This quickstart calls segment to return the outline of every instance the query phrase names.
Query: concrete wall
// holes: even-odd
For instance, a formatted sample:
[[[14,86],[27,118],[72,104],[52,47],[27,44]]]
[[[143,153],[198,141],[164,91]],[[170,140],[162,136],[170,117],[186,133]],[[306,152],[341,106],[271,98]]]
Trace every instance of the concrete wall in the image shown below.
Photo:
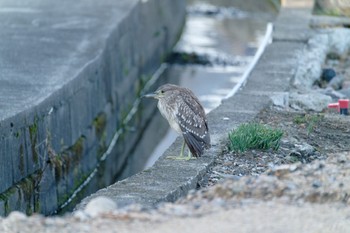
[[[157,0],[140,1],[132,0],[88,0],[68,1],[29,0],[24,3],[18,0],[3,0],[0,4],[0,104],[0,215],[6,215],[13,210],[19,210],[27,213],[38,212],[49,215],[62,207],[69,208],[69,198],[77,199],[113,182],[121,174],[133,174],[139,169],[140,165],[126,171],[122,170],[129,161],[137,161],[133,156],[140,156],[140,161],[145,160],[146,152],[142,155],[134,153],[141,138],[147,138],[142,134],[155,110],[155,104],[148,101],[139,101],[138,97],[142,92],[155,89],[159,85],[167,81],[158,76],[152,79],[152,75],[158,68],[161,62],[179,37],[185,19],[185,0]],[[158,140],[154,138],[143,143],[150,150]],[[160,125],[159,138],[166,127]]]

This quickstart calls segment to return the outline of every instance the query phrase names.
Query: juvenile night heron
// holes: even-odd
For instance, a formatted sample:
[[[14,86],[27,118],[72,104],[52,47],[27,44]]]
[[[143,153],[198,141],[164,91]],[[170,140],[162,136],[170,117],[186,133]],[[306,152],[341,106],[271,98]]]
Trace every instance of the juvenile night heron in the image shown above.
[[[163,116],[174,130],[183,136],[184,141],[182,147],[180,155],[177,159],[191,159],[191,154],[195,157],[200,157],[203,153],[205,149],[210,148],[210,138],[206,116],[203,108],[198,99],[191,90],[172,84],[166,84],[161,86],[153,93],[145,95],[144,97],[152,97],[158,99],[157,107]],[[189,149],[188,157],[183,157],[185,142]]]

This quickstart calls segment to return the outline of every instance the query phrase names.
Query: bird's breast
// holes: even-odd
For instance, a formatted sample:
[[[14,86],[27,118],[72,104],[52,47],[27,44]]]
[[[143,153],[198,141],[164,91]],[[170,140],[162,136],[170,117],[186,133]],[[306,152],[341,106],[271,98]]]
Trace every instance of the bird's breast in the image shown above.
[[[177,115],[177,109],[171,109],[173,108],[166,107],[166,104],[162,104],[161,100],[159,100],[157,106],[160,112],[165,119],[167,119],[170,126],[173,129],[178,133],[181,134],[182,132],[180,127],[177,122],[176,113]]]

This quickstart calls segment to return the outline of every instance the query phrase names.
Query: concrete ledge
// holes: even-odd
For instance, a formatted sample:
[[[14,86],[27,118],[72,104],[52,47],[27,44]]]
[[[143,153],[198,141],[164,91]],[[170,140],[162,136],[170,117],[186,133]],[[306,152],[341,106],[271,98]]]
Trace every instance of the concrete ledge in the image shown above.
[[[185,161],[175,161],[166,159],[166,156],[178,154],[181,146],[181,140],[179,137],[175,142],[156,163],[153,167],[136,175],[114,184],[93,194],[82,201],[75,209],[80,210],[92,199],[99,196],[106,196],[112,199],[121,207],[133,203],[141,204],[147,207],[153,207],[162,201],[173,201],[184,195],[191,189],[196,188],[198,184],[213,163],[216,156],[219,156],[227,141],[227,135],[230,130],[242,124],[251,120],[265,107],[270,104],[272,97],[278,94],[287,92],[290,86],[290,82],[297,70],[298,62],[298,57],[305,45],[305,33],[298,34],[285,40],[276,40],[267,47],[263,55],[252,72],[245,86],[234,96],[226,100],[217,108],[208,114],[210,131],[212,139],[212,148],[202,157],[197,160]],[[308,28],[308,21],[300,21],[292,16],[301,12],[299,8],[295,10],[291,9],[286,10],[282,9],[278,20],[288,18],[288,24],[285,20],[275,22],[279,25],[276,33],[280,33],[279,37],[284,38],[288,35],[283,35],[282,31],[293,34],[295,25],[295,30],[299,32],[301,26],[303,30]],[[303,16],[308,17],[311,13],[311,8],[302,9]]]
[[[1,33],[0,52],[0,178],[0,215],[5,215],[14,209],[28,213],[39,212],[46,214],[52,213],[82,193],[88,194],[115,181],[139,141],[149,117],[154,116],[155,104],[140,107],[138,112],[130,112],[153,74],[179,37],[185,18],[185,1],[159,0],[140,1],[136,0],[103,0],[53,1],[37,0],[21,1],[5,0],[0,2],[0,29]],[[153,83],[152,89],[168,80],[159,79]],[[110,145],[116,138],[119,143]]]

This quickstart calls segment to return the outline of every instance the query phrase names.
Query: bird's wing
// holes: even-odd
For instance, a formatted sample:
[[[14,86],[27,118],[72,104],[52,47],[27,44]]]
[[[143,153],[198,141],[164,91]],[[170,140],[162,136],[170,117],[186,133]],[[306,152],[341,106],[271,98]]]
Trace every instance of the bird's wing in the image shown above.
[[[189,106],[194,113],[197,117],[194,121],[197,123],[197,128],[199,124],[201,126],[199,131],[200,135],[205,135],[201,137],[201,140],[203,140],[205,144],[205,148],[210,148],[210,137],[207,119],[206,116],[204,109],[199,100],[193,93],[190,89],[185,88],[190,95],[185,95],[184,100],[187,104],[185,105]],[[191,94],[191,98],[189,97]]]
[[[202,107],[198,102],[193,99],[182,98],[177,101],[182,101],[184,102],[179,104],[179,108],[176,114],[177,120],[182,132],[184,139],[192,154],[197,157],[203,155],[204,148],[208,148],[210,145],[210,139],[204,111]]]

